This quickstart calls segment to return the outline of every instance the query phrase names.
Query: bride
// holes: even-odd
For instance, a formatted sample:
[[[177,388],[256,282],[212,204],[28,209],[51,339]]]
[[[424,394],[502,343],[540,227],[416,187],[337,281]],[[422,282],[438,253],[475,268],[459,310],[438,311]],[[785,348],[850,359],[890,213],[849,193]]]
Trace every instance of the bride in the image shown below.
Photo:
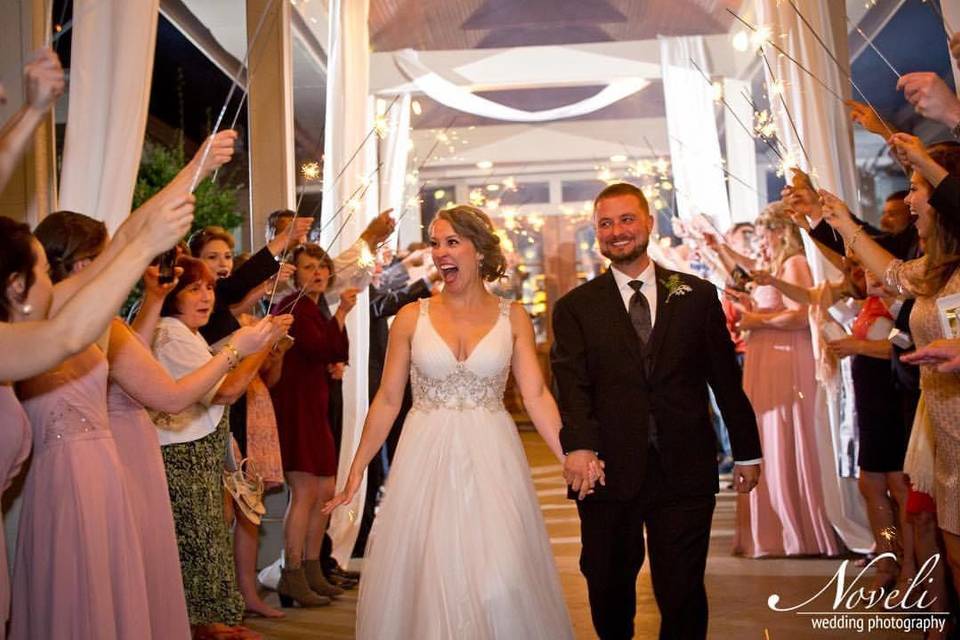
[[[572,639],[572,632],[543,520],[516,426],[501,402],[511,367],[534,426],[560,461],[563,457],[558,436],[561,422],[556,403],[544,383],[536,356],[533,327],[522,307],[488,293],[483,283],[500,279],[507,264],[489,218],[479,209],[463,205],[440,211],[429,229],[434,261],[445,283],[441,295],[404,306],[392,325],[382,383],[372,403],[344,490],[325,506],[327,512],[349,501],[360,486],[364,469],[381,446],[399,410],[409,374],[415,402],[405,422],[383,501],[368,544],[357,614],[357,639]]]

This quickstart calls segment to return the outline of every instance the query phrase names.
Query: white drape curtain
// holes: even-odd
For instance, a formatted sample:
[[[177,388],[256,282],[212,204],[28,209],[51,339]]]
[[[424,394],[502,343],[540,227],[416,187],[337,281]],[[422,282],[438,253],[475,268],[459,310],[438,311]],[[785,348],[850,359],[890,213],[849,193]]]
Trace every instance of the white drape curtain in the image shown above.
[[[392,208],[394,217],[397,221],[396,237],[400,239],[401,247],[421,238],[420,222],[421,218],[419,205],[407,207],[407,201],[414,194],[408,193],[407,177],[411,147],[410,114],[411,94],[403,94],[396,101],[388,115],[388,133],[381,145],[381,159],[383,163],[381,175],[381,209]]]
[[[373,101],[369,94],[369,65],[368,0],[331,0],[330,15],[325,134],[324,188],[322,208],[323,225],[330,221],[322,237],[322,244],[333,256],[353,244],[366,225],[376,214],[378,178],[370,175],[376,166],[376,136],[371,136],[348,167],[347,163],[362,143],[373,123]],[[346,321],[350,342],[350,363],[343,382],[344,403],[342,436],[337,490],[342,488],[361,433],[368,402],[368,382],[366,362],[369,349],[369,297],[364,290]],[[333,544],[333,555],[343,567],[349,561],[359,528],[366,489],[365,480],[351,504],[338,509],[332,514],[329,531]],[[331,220],[337,210],[366,180],[371,180],[364,200],[356,210],[346,206],[335,220]],[[338,181],[334,177],[343,170]]]
[[[59,208],[80,212],[105,222],[112,233],[129,214],[139,165],[148,110],[158,17],[158,0],[77,0],[74,5],[75,24],[73,28],[69,110],[64,147]]]
[[[663,86],[673,179],[676,191],[678,215],[686,220],[700,213],[709,215],[721,231],[728,229],[731,220],[728,197],[724,180],[712,88],[691,63],[691,59],[708,74],[710,69],[702,37],[660,37],[660,46]]]
[[[757,176],[756,143],[754,138],[742,125],[750,128],[753,116],[752,109],[748,101],[742,97],[742,93],[751,94],[751,87],[748,81],[727,78],[723,80],[723,93],[734,113],[729,109],[723,108],[726,167],[729,174],[727,178],[727,187],[729,195],[731,222],[753,222],[759,213],[759,193]]]
[[[597,94],[576,103],[542,111],[527,111],[506,106],[476,95],[467,89],[460,87],[444,78],[424,65],[416,51],[408,49],[394,53],[394,59],[401,72],[422,92],[445,106],[468,113],[494,119],[519,122],[545,122],[578,116],[594,112],[637,92],[649,85],[649,81],[639,78],[633,78],[614,80]]]
[[[770,48],[766,54],[777,78],[785,88],[783,95],[809,157],[808,162],[779,99],[773,97],[771,106],[779,135],[801,167],[812,173],[817,186],[834,192],[853,208],[858,209],[857,185],[850,122],[842,104],[791,62]],[[859,552],[869,551],[873,545],[864,505],[854,478],[841,478],[837,472],[837,461],[842,457],[839,413],[829,409],[840,404],[838,395],[821,386],[817,401],[818,424],[813,425],[818,436],[821,471],[828,517],[847,547]],[[841,95],[849,95],[849,87],[830,58],[803,24],[789,3],[772,0],[756,0],[757,21],[779,35],[776,43]],[[807,19],[839,60],[849,60],[846,38],[845,6],[841,3],[797,3]],[[838,280],[839,274],[827,264],[809,238],[805,236],[806,252],[815,281],[821,282],[827,277]],[[766,71],[768,86],[773,80]]]

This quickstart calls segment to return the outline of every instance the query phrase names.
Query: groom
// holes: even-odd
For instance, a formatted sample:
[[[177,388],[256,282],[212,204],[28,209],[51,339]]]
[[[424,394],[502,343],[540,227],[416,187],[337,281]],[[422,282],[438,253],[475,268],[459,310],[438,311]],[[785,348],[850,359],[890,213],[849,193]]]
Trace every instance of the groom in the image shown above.
[[[690,640],[706,637],[708,610],[704,579],[712,516],[718,484],[715,438],[708,410],[708,384],[713,390],[730,434],[735,461],[734,480],[737,491],[747,493],[758,484],[761,450],[754,412],[742,389],[740,371],[715,288],[705,281],[656,266],[645,252],[653,223],[644,194],[632,184],[618,183],[606,187],[594,201],[594,222],[600,251],[613,265],[606,273],[574,289],[557,301],[553,316],[554,342],[551,361],[563,426],[560,437],[566,456],[564,475],[577,502],[581,525],[581,569],[587,580],[593,624],[601,640],[633,638],[637,577],[645,556],[644,527],[654,592],[662,619],[660,637]],[[597,482],[594,470],[605,465],[605,480]]]

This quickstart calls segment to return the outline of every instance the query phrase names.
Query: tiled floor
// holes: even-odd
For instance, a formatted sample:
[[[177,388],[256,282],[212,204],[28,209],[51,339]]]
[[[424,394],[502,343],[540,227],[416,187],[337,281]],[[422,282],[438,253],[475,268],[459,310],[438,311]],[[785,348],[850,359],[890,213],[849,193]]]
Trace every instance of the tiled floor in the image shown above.
[[[821,590],[840,565],[841,560],[805,559],[779,559],[749,560],[730,556],[735,503],[734,494],[724,491],[719,497],[713,525],[711,550],[707,572],[707,586],[711,608],[710,638],[725,639],[786,640],[810,638],[815,640],[867,638],[873,640],[919,638],[922,634],[893,631],[866,631],[866,625],[876,618],[869,615],[849,616],[845,621],[862,622],[865,626],[863,634],[849,628],[842,630],[813,630],[810,616],[773,612],[766,606],[769,595],[779,593],[785,605],[803,602]],[[522,436],[555,554],[567,603],[578,640],[595,639],[590,620],[585,583],[578,570],[579,526],[575,506],[567,500],[558,467],[536,433],[522,432]],[[280,621],[249,619],[247,624],[272,639],[352,639],[356,600],[355,590],[329,608],[289,610],[287,618]],[[659,620],[650,585],[649,574],[645,565],[638,582],[637,638],[657,638]],[[833,589],[817,600],[807,611],[829,611]],[[902,616],[885,616],[883,620],[903,620]],[[856,574],[851,566],[848,581]]]

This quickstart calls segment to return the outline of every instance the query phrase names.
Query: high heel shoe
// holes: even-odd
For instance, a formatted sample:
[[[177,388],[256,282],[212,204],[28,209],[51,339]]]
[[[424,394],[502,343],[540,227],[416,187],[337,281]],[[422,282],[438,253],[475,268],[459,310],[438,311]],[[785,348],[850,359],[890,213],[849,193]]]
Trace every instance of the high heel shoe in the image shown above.
[[[315,593],[333,598],[343,595],[343,589],[332,584],[328,581],[322,570],[321,564],[319,560],[305,560],[303,566],[305,573],[307,582],[309,586]]]
[[[277,590],[282,608],[292,607],[295,602],[303,607],[310,607],[325,606],[331,603],[330,597],[316,593],[310,587],[303,567],[288,569],[284,567],[281,571],[281,577],[277,586]]]

